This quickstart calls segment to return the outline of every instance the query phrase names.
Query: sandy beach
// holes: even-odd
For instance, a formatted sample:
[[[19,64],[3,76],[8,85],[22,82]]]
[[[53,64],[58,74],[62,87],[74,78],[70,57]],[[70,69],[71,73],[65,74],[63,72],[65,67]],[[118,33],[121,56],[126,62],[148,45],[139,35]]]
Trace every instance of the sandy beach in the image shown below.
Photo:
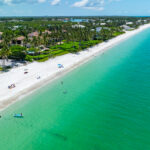
[[[54,58],[42,63],[35,62],[28,64],[29,65],[19,67],[12,69],[8,72],[0,74],[0,109],[2,110],[10,105],[27,94],[31,93],[32,92],[38,88],[61,76],[82,64],[95,57],[95,56],[105,52],[105,51],[114,46],[120,42],[150,27],[150,24],[146,24],[135,30],[126,32],[126,33],[110,40],[106,42],[101,43],[93,47],[81,52],[78,54],[68,54]],[[12,84],[16,84],[16,87],[12,89],[8,89],[8,86]],[[64,68],[59,68],[58,69],[57,64],[63,64]],[[28,74],[24,74],[24,70],[28,70]]]

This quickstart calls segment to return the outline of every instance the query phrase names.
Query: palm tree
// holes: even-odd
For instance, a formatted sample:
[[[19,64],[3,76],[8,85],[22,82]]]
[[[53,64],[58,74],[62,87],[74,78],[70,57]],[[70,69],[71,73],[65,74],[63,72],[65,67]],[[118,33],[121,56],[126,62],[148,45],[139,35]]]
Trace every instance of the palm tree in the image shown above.
[[[11,52],[9,48],[5,43],[3,46],[3,47],[0,52],[0,56],[3,60],[2,65],[2,67],[5,67],[5,60],[9,61],[8,60],[8,56],[12,53]]]

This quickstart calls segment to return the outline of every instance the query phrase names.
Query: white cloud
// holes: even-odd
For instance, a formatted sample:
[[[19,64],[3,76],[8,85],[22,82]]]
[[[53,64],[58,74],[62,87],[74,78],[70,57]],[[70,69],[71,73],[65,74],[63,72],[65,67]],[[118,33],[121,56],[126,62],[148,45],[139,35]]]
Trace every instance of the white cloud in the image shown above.
[[[88,0],[82,0],[77,2],[76,2],[72,5],[75,7],[82,7],[86,6],[86,4],[90,1]]]
[[[51,3],[51,5],[58,5],[59,4],[61,0],[53,0]]]
[[[104,10],[104,7],[86,7],[86,9],[92,10],[96,10],[100,11]]]
[[[8,4],[6,5],[14,4],[27,3],[42,3],[48,1],[46,0],[0,0],[0,4]]]
[[[100,11],[104,10],[104,6],[103,8],[104,4],[105,1],[103,0],[81,0],[79,1],[74,3],[72,6],[75,7],[83,8],[92,10],[96,10]]]
[[[96,10],[100,11],[104,10],[105,5],[107,5],[109,3],[114,2],[118,2],[122,0],[79,0],[73,4],[72,7],[84,8],[85,9]]]

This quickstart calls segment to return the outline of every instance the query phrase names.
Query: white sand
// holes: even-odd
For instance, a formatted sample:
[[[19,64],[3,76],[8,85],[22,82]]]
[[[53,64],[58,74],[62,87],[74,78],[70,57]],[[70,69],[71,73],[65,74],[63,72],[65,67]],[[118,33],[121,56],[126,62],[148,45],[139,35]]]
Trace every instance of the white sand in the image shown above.
[[[140,27],[140,28],[133,31],[129,31],[124,34],[117,37],[108,41],[97,45],[93,47],[79,53],[79,55],[73,54],[67,54],[47,61],[42,63],[34,62],[25,66],[20,67],[10,70],[9,72],[0,74],[0,109],[3,109],[17,100],[21,97],[27,94],[40,87],[45,83],[49,82],[50,80],[55,79],[65,73],[72,70],[73,69],[83,63],[92,58],[96,55],[102,53],[109,48],[130,37],[144,30],[145,29],[150,27],[150,24],[148,24]],[[12,89],[8,89],[8,85],[12,85],[10,84],[15,84],[16,88]],[[64,65],[64,69],[58,69],[57,64],[61,64],[60,63]],[[28,69],[29,73],[25,75],[24,73],[24,69]],[[42,77],[40,78],[42,79],[37,79],[38,76]]]

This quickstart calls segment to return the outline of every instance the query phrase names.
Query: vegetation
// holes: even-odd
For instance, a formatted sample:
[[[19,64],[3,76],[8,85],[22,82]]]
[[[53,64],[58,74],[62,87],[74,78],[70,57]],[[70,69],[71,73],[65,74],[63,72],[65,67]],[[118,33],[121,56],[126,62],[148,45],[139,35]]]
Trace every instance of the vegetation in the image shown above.
[[[66,17],[18,17],[14,18],[8,17],[7,18],[3,17],[4,18],[0,18],[0,58],[3,59],[3,68],[5,65],[5,61],[9,59],[25,61],[30,61],[28,62],[37,61],[45,61],[52,57],[63,55],[69,53],[76,53],[80,51],[95,45],[101,42],[106,41],[123,33],[127,30],[132,30],[139,27],[141,25],[150,22],[150,18],[146,17]]]

